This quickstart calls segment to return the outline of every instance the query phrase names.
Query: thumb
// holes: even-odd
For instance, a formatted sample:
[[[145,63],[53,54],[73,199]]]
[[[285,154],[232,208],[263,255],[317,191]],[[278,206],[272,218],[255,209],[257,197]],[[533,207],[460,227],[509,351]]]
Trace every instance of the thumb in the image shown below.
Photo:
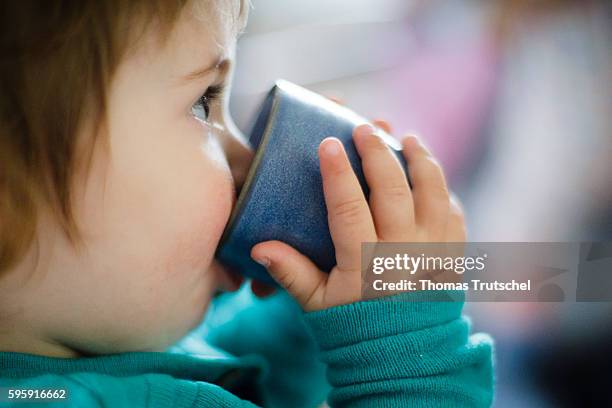
[[[292,247],[280,241],[267,241],[256,244],[251,250],[251,257],[257,262],[266,267],[272,278],[290,294],[294,297],[305,311],[318,310],[321,306],[324,292],[327,282],[328,274],[320,270],[312,261]]]

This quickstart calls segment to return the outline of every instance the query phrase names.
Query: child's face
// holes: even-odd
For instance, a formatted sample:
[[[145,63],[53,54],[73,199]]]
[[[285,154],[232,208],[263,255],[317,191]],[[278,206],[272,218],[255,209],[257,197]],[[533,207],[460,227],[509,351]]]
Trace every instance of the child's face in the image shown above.
[[[214,292],[220,287],[232,286],[230,276],[212,259],[235,200],[235,178],[250,163],[251,153],[229,130],[225,101],[211,102],[209,120],[224,128],[220,130],[202,123],[203,109],[194,116],[192,105],[210,87],[229,79],[228,62],[233,65],[235,41],[239,23],[231,19],[236,2],[219,2],[218,9],[196,11],[188,5],[164,48],[157,45],[152,31],[148,33],[121,63],[111,86],[107,116],[109,148],[106,152],[103,143],[97,143],[87,181],[81,179],[75,191],[75,212],[86,246],[78,252],[64,240],[56,227],[43,220],[39,229],[41,247],[39,269],[18,294],[25,315],[20,316],[43,337],[70,349],[90,353],[161,349],[173,343],[199,322]],[[202,76],[189,75],[214,65],[218,58],[228,60]]]

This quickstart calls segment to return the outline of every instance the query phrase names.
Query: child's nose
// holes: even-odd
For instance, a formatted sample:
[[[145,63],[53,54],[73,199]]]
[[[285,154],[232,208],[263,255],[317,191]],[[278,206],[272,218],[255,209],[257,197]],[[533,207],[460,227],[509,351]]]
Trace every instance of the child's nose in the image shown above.
[[[236,187],[237,192],[239,192],[243,185],[254,156],[254,152],[245,139],[239,134],[231,131],[226,133],[224,143],[223,141],[224,148],[231,171]]]

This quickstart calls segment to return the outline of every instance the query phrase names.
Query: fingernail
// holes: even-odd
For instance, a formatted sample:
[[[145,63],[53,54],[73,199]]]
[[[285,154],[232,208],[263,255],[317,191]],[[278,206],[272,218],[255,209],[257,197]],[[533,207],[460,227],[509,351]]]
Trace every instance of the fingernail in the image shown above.
[[[423,144],[423,139],[421,139],[421,137],[415,133],[409,133],[407,137],[408,137],[414,140],[416,143]]]
[[[267,268],[270,266],[270,262],[269,258],[265,257],[261,257],[257,258],[253,258],[253,260],[261,265],[266,268]]]
[[[356,132],[359,136],[367,137],[372,135],[375,131],[374,127],[370,124],[364,124],[357,127]]]
[[[334,138],[330,138],[325,141],[323,148],[326,155],[335,156],[339,154],[341,150],[340,141]]]
[[[406,134],[401,140],[402,144],[409,143],[414,143],[419,144],[420,142],[420,140],[418,136],[414,134]]]

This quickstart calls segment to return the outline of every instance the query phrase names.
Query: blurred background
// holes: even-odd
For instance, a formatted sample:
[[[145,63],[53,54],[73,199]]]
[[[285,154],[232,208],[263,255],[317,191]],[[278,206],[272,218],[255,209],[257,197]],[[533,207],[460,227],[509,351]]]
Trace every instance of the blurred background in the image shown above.
[[[284,78],[330,97],[336,97],[365,117],[387,119],[398,137],[407,132],[418,133],[442,162],[452,188],[465,204],[470,241],[612,241],[612,1],[515,0],[254,0],[248,27],[239,44],[231,108],[236,123],[247,135],[259,104],[276,78]],[[465,306],[477,330],[489,332],[496,338],[496,407],[612,406],[612,305],[608,303],[471,303]]]

